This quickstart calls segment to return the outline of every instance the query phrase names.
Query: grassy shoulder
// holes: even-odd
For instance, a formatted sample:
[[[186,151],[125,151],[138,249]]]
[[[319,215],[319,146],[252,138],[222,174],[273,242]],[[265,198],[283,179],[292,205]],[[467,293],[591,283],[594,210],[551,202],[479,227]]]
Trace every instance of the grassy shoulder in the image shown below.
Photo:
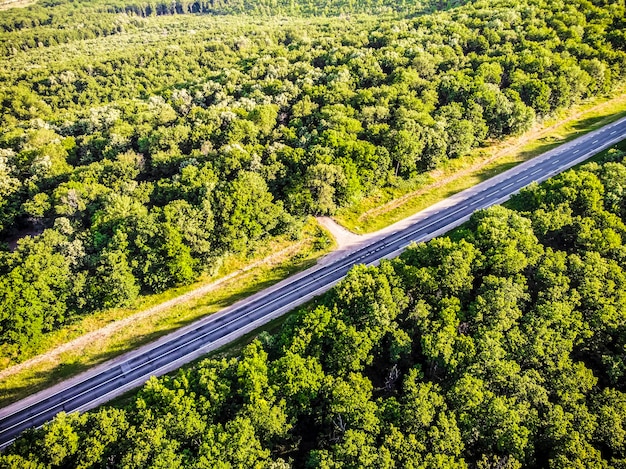
[[[0,11],[7,10],[14,8],[23,8],[34,4],[37,0],[5,0],[0,2]]]
[[[139,299],[132,307],[108,310],[83,319],[50,335],[43,346],[42,353],[32,360],[13,366],[9,357],[2,357],[0,362],[3,370],[0,374],[0,406],[8,404],[86,370],[91,367],[129,351],[232,304],[315,264],[317,259],[334,248],[333,242],[329,234],[319,227],[314,219],[310,219],[304,227],[301,239],[296,241],[283,238],[274,239],[262,248],[253,259],[234,257],[227,259],[217,276],[203,278],[194,284]],[[213,283],[221,278],[222,282],[208,293],[195,296],[191,293]],[[182,298],[168,308],[153,308],[175,298]],[[118,322],[125,321],[124,327],[107,327]],[[141,313],[152,308],[154,312],[146,315]],[[57,353],[59,346],[63,351]]]
[[[10,356],[0,354],[0,399],[0,406],[8,404],[164,335],[227,306],[314,264],[318,258],[333,249],[331,238],[311,219],[305,227],[302,240],[296,241],[281,238],[273,240],[262,248],[253,259],[238,257],[228,258],[216,276],[203,278],[191,285],[169,290],[161,294],[142,297],[132,307],[109,310],[87,317],[48,336],[40,349],[29,352],[29,357],[43,352],[32,365],[28,362],[15,366]],[[488,148],[478,149],[466,159],[449,161],[440,168],[404,185],[379,192],[340,212],[334,219],[355,233],[372,232],[419,211],[453,194],[487,179],[560,144],[626,115],[626,87],[606,101],[594,100],[553,118],[521,137],[510,139]],[[199,289],[220,279],[231,276],[208,294],[184,300],[143,317],[140,313]],[[107,327],[116,322],[132,319],[136,316],[140,318],[127,326],[107,331]],[[88,335],[89,342],[72,346],[71,342]],[[49,352],[64,346],[68,349],[51,356]]]
[[[340,224],[355,233],[362,234],[374,232],[418,212],[439,201],[492,177],[574,138],[614,121],[626,115],[626,87],[621,87],[609,97],[597,98],[558,114],[539,124],[522,136],[511,138],[488,147],[475,149],[470,155],[461,159],[449,160],[435,170],[420,175],[413,180],[400,183],[396,186],[382,189],[352,205],[341,210],[333,218]]]

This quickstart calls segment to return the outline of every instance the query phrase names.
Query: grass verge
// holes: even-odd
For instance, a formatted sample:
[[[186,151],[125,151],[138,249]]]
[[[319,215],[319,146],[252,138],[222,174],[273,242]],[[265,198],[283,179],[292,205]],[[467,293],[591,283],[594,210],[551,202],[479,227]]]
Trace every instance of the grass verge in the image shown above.
[[[168,308],[155,312],[109,334],[98,332],[110,324],[134,316],[146,309],[192,291],[216,280],[216,278],[204,278],[195,284],[142,298],[131,308],[109,310],[86,318],[48,336],[46,344],[47,352],[38,357],[39,362],[21,368],[11,374],[11,367],[2,372],[7,375],[0,382],[0,406],[6,405],[86,370],[91,367],[129,351],[232,304],[315,264],[318,258],[333,249],[333,244],[328,234],[318,226],[315,220],[311,218],[304,227],[302,240],[295,241],[279,238],[272,240],[252,260],[234,257],[227,260],[220,272],[219,277],[235,272],[251,262],[258,261],[256,266],[231,278],[207,294],[182,301]],[[96,336],[91,336],[89,341],[59,354],[53,354],[55,348],[82,335],[96,331]],[[280,256],[266,256],[275,252],[284,253]],[[10,364],[10,359],[4,356],[3,361]]]
[[[626,115],[626,87],[621,87],[609,98],[598,98],[562,112],[538,125],[521,137],[511,138],[486,148],[478,148],[465,158],[454,160],[449,160],[433,171],[420,175],[411,181],[400,183],[395,187],[381,189],[350,207],[340,210],[334,218],[338,223],[357,234],[362,234],[376,231],[420,211],[437,202],[505,171],[574,138],[614,121]]]
[[[340,212],[334,219],[357,234],[375,231],[421,210],[447,197],[496,175],[565,142],[626,115],[626,87],[607,101],[594,100],[555,117],[520,138],[510,139],[488,148],[479,149],[465,159],[448,161],[435,171],[420,176],[409,183],[383,190]],[[330,238],[313,221],[309,221],[304,231],[306,240],[297,248],[297,252],[258,266],[231,279],[207,295],[182,302],[109,335],[104,334],[84,347],[72,349],[50,360],[44,360],[10,375],[0,381],[0,406],[10,403],[155,339],[229,305],[314,264],[318,258],[332,249]],[[195,284],[142,298],[131,308],[110,310],[86,318],[47,337],[43,349],[50,350],[84,334],[101,329],[112,323],[189,292],[215,280],[215,277],[202,279]],[[285,239],[275,239],[256,255],[256,260],[296,244]],[[222,277],[240,269],[254,260],[234,257],[227,260],[217,277]],[[229,345],[224,353],[229,353],[258,335],[257,331]],[[7,355],[0,357],[0,370],[12,365],[11,359]]]
[[[8,10],[12,8],[23,8],[35,4],[37,0],[5,0],[0,2],[0,11]]]

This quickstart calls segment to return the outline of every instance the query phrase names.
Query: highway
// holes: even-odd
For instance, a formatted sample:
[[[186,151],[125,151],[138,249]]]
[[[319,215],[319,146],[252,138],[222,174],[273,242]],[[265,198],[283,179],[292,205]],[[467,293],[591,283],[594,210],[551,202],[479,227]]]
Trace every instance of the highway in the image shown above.
[[[30,427],[40,426],[61,411],[70,412],[87,410],[142,384],[151,376],[167,373],[251,331],[329,289],[344,277],[354,264],[376,265],[382,259],[398,256],[410,243],[425,241],[444,233],[466,221],[473,212],[507,200],[513,194],[534,181],[540,182],[578,163],[626,138],[626,117],[554,149],[542,155],[441,202],[418,214],[417,221],[346,255],[335,262],[314,267],[217,313],[147,345],[101,365],[87,372],[0,410],[0,447],[6,447],[23,431]]]

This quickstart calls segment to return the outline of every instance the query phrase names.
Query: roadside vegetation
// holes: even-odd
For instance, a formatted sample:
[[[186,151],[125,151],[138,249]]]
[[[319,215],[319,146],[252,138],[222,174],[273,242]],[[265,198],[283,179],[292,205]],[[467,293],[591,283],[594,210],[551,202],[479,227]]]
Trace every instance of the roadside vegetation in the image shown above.
[[[45,336],[39,349],[23,351],[31,354],[26,361],[7,367],[8,357],[0,368],[0,407],[28,396],[114,357],[129,351],[232,304],[315,264],[318,258],[333,248],[333,242],[327,233],[319,229],[314,221],[310,221],[304,227],[302,239],[298,241],[276,238],[267,243],[254,259],[233,256],[226,259],[220,273],[214,277],[203,276],[193,284],[171,289],[163,293],[143,296],[125,308],[115,308],[103,310],[69,324]],[[36,354],[42,348],[44,352]]]
[[[84,414],[60,415],[42,429],[27,432],[0,457],[1,467],[139,467],[196,468],[239,467],[276,468],[298,467],[419,468],[622,468],[626,462],[626,210],[626,154],[613,148],[598,162],[592,162],[522,191],[507,204],[475,213],[467,224],[452,235],[412,246],[402,255],[377,267],[356,266],[338,286],[289,318],[277,334],[263,333],[236,357],[207,359],[160,379],[152,378],[135,396]]]
[[[333,217],[339,223],[353,232],[360,234],[374,232],[416,213],[456,193],[473,186],[568,141],[626,116],[626,87],[619,87],[612,98],[599,97],[550,116],[520,136],[513,136],[485,147],[473,149],[465,158],[445,161],[435,169],[427,172],[421,177],[411,179],[401,185],[382,187],[365,196],[355,203],[338,210]]]
[[[30,6],[0,11],[0,364],[4,369],[113,321],[127,321],[142,310],[283,249],[299,252],[248,272],[208,297],[195,297],[48,362],[2,380],[0,400],[9,401],[190,322],[310,264],[328,246],[309,215],[339,215],[354,231],[369,231],[427,203],[412,193],[490,159],[484,147],[502,145],[541,123],[555,121],[578,105],[621,93],[626,73],[625,0],[519,0],[472,1],[280,0],[160,1],[44,0]],[[214,356],[149,383],[117,404],[79,415],[60,415],[42,429],[27,432],[0,457],[0,468],[95,467],[209,468],[364,467],[515,469],[521,468],[626,467],[626,211],[626,166],[623,152],[615,149],[587,165],[522,192],[506,206],[481,211],[449,238],[437,238],[375,268],[356,266],[339,286],[245,345],[239,340],[234,356]],[[546,141],[494,161],[426,196],[440,198],[574,134],[557,128]],[[624,112],[618,105],[578,124],[584,130]],[[383,203],[406,196],[387,212]]]
[[[0,200],[0,234],[5,242],[0,253],[0,354],[13,364],[43,348],[49,334],[102,310],[130,305],[141,295],[167,291],[215,273],[229,256],[252,256],[274,236],[300,237],[303,216],[334,213],[381,188],[401,186],[424,177],[425,172],[467,157],[474,148],[526,131],[537,120],[593,96],[604,96],[625,78],[624,1],[548,1],[408,2],[390,7],[364,2],[330,2],[316,10],[307,2],[142,3],[66,2],[61,0],[3,12],[0,18]],[[376,17],[359,14],[368,10],[386,13]]]

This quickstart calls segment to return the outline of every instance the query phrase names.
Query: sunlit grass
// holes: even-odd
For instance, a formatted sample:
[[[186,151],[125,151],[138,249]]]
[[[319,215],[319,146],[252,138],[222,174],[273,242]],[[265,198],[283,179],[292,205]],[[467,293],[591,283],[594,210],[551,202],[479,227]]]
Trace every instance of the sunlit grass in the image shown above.
[[[0,11],[7,10],[14,8],[23,8],[27,6],[32,5],[37,2],[35,0],[0,0]]]
[[[206,277],[192,285],[167,291],[161,294],[143,297],[130,308],[108,310],[86,318],[51,334],[40,351],[50,350],[86,333],[99,330],[108,324],[133,315],[150,307],[174,298],[235,271],[273,252],[289,251],[289,247],[295,248],[284,256],[269,263],[264,263],[238,275],[204,296],[191,299],[132,323],[132,327],[125,327],[109,335],[103,334],[82,347],[76,347],[49,360],[39,362],[7,377],[0,381],[0,406],[20,399],[114,357],[127,352],[232,304],[315,264],[317,259],[334,247],[327,233],[319,228],[312,218],[304,227],[302,239],[296,241],[283,238],[274,239],[260,250],[253,259],[233,257],[227,261],[217,277],[211,278]],[[11,362],[4,356],[3,369]]]
[[[626,115],[626,88],[621,88],[610,99],[598,98],[552,117],[530,132],[541,132],[538,137],[527,141],[528,135],[505,140],[490,147],[477,149],[470,155],[461,159],[447,161],[436,170],[422,175],[411,181],[400,184],[396,187],[381,189],[350,207],[343,209],[334,217],[337,222],[355,233],[368,233],[376,231],[422,210],[435,203],[496,175],[549,150],[563,143],[618,119]],[[575,115],[579,115],[576,119],[561,125],[557,123]],[[438,181],[444,180],[449,178],[455,178],[446,183],[438,185]],[[498,158],[485,165],[495,154],[501,154]],[[393,202],[403,196],[402,202]],[[540,129],[548,129],[545,133]]]

